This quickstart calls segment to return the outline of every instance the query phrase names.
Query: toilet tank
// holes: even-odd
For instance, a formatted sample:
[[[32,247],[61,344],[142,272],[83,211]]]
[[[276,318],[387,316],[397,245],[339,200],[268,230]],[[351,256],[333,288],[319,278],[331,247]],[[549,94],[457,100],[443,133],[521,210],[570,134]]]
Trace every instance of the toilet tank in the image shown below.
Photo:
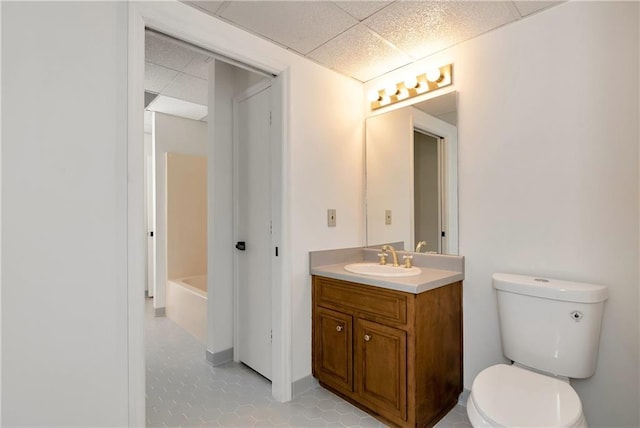
[[[604,302],[608,296],[608,290],[606,286],[502,273],[494,273],[493,278],[493,285],[497,293],[499,321],[504,355],[515,362],[550,374],[574,378],[586,378],[593,375],[596,364]]]

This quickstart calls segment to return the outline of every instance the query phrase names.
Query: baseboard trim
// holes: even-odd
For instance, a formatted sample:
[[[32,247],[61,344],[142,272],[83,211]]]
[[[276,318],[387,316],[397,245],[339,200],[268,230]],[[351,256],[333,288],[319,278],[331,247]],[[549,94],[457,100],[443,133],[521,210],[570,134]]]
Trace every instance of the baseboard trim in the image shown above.
[[[292,385],[292,398],[299,396],[318,385],[319,385],[318,381],[311,375],[307,376],[293,382]]]
[[[214,366],[218,366],[229,362],[233,360],[233,347],[225,350],[214,353],[208,350],[206,352],[206,360]]]
[[[458,401],[458,405],[460,405],[464,407],[466,407],[467,401],[469,399],[470,393],[471,391],[467,389],[464,389],[462,393],[459,396]]]
[[[166,308],[164,307],[159,307],[161,308],[156,308],[154,309],[154,313],[155,317],[165,317],[166,315]]]

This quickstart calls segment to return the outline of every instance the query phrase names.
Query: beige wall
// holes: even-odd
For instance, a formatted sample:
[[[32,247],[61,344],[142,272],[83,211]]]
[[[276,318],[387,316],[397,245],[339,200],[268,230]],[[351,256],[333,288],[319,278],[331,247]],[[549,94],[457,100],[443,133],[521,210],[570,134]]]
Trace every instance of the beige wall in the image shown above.
[[[167,153],[179,153],[200,156],[206,156],[207,138],[207,123],[156,112],[154,116],[155,170],[156,198],[155,202],[156,210],[156,229],[155,233],[156,257],[156,280],[154,296],[154,308],[165,308],[166,298],[165,293],[168,276],[167,259],[167,241],[168,233],[166,223],[166,159]]]
[[[169,279],[205,274],[207,270],[207,159],[203,156],[197,156],[178,153],[166,153],[167,189],[167,270]]]

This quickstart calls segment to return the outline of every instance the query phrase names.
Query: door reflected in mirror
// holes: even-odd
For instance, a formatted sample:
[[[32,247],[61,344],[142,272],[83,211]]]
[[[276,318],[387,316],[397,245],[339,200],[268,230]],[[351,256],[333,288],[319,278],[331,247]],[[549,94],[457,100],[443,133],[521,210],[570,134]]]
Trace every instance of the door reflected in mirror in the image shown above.
[[[416,104],[371,117],[366,120],[366,206],[367,246],[376,246],[388,243],[402,243],[406,251],[458,254],[457,129],[457,92],[451,92]]]

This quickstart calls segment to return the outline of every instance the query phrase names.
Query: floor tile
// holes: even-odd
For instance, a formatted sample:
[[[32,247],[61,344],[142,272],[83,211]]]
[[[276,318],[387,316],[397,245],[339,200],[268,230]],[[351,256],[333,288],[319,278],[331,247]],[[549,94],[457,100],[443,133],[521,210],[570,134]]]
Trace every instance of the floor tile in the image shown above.
[[[289,403],[279,403],[272,398],[270,382],[244,365],[235,363],[214,367],[205,359],[205,347],[191,335],[166,317],[153,317],[152,300],[148,298],[145,315],[146,353],[146,426],[151,427],[300,427],[386,427],[381,422],[321,387],[313,388]],[[437,424],[436,428],[470,428],[465,408],[458,405]]]

